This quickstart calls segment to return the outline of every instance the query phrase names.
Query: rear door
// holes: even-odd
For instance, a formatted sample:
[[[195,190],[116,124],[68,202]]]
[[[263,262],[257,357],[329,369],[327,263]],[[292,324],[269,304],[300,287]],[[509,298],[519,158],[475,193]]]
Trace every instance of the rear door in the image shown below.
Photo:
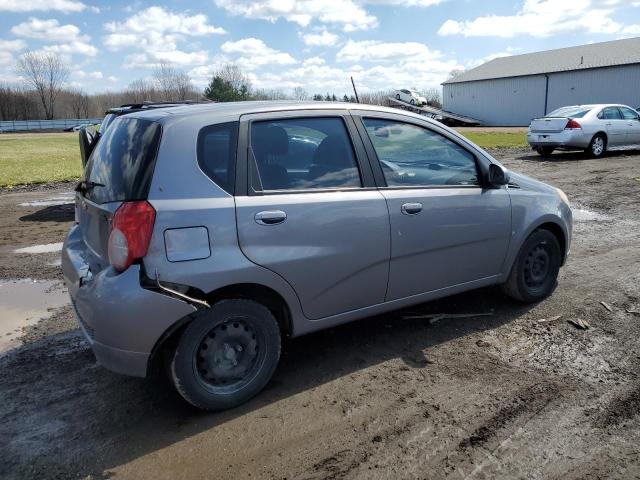
[[[390,213],[391,233],[391,255],[389,285],[386,300],[393,300],[467,283],[491,278],[501,273],[511,234],[511,203],[507,188],[485,189],[480,185],[478,159],[467,149],[434,128],[410,117],[398,115],[361,112],[363,133],[371,142],[367,146],[371,158],[378,159],[382,184],[381,191],[386,199]]]
[[[390,248],[388,211],[384,197],[375,189],[372,172],[350,116],[339,111],[312,111],[245,115],[241,119],[236,190],[236,211],[239,242],[243,252],[250,260],[275,272],[291,284],[300,299],[304,313],[308,318],[318,319],[383,302],[387,285]]]
[[[627,122],[625,122],[619,109],[614,106],[609,107],[605,107],[598,116],[598,117],[604,124],[607,133],[608,141],[608,146],[615,147],[622,146],[626,143],[627,131]]]

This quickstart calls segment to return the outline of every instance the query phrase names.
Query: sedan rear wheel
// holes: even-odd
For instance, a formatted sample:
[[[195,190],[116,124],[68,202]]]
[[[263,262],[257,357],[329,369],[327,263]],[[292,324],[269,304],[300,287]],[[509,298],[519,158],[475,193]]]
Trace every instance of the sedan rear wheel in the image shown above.
[[[602,134],[596,134],[592,139],[588,148],[587,147],[587,152],[590,156],[595,158],[600,157],[605,153],[606,149],[606,137]]]
[[[398,100],[402,99],[401,98],[400,94],[396,94],[396,99]]]
[[[536,151],[539,155],[544,156],[548,156],[552,154],[554,150],[554,148],[552,147],[536,147]]]
[[[415,105],[415,100],[413,99],[411,99],[409,103],[412,105]]]
[[[246,401],[258,393],[270,379],[279,361],[281,343],[279,326],[272,313],[264,306],[254,301],[242,299],[221,300],[207,310],[203,310],[187,328],[180,339],[171,364],[171,376],[176,389],[188,402],[201,409],[218,410],[234,407]]]
[[[515,261],[507,281],[503,286],[504,293],[517,300],[525,302],[537,302],[551,294],[555,287],[561,262],[561,251],[559,243],[554,234],[547,230],[537,230],[531,234],[523,244]]]

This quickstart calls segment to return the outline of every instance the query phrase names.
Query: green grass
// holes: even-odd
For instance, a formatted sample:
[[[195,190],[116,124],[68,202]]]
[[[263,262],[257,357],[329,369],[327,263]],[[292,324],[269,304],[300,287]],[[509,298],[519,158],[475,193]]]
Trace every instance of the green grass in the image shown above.
[[[66,134],[49,134],[45,133],[33,134],[0,134],[0,186],[4,187],[23,184],[43,183],[79,179],[82,172],[79,153],[78,134],[74,132]]]
[[[476,132],[466,130],[464,131],[458,132],[479,146],[486,149],[495,148],[522,147],[527,147],[526,133],[514,132]]]
[[[44,183],[79,179],[82,173],[79,155],[78,134],[74,132],[55,134],[48,133],[4,134],[0,135],[0,187],[4,187],[23,184]],[[501,132],[473,131],[465,129],[461,133],[475,143],[484,148],[526,147],[526,133],[522,132]]]

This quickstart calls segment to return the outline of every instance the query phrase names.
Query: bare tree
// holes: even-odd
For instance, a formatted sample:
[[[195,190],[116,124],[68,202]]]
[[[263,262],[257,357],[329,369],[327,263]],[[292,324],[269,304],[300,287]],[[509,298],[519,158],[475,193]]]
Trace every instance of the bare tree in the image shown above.
[[[427,105],[437,108],[442,108],[442,99],[439,88],[428,88],[423,91],[423,95],[427,101]]]
[[[304,101],[309,99],[309,95],[306,90],[302,87],[298,86],[299,87],[295,87],[293,91],[293,95],[294,99],[301,101]]]
[[[90,101],[90,97],[86,94],[80,89],[74,89],[69,91],[69,98],[70,104],[74,118],[88,118],[89,114]]]
[[[448,76],[448,80],[451,80],[456,78],[465,73],[465,70],[463,69],[455,69],[451,71]]]
[[[252,94],[251,98],[255,100],[287,100],[291,98],[281,90],[275,89],[258,89]]]
[[[134,103],[141,103],[145,101],[153,101],[156,94],[156,92],[152,83],[143,79],[139,79],[130,83],[127,87],[124,93],[125,93],[126,101]]]
[[[170,101],[185,100],[195,96],[195,90],[189,75],[177,69],[169,63],[161,63],[154,71],[153,75],[155,84],[158,91],[164,101]]]
[[[55,114],[56,100],[60,93],[63,85],[69,77],[69,68],[57,53],[47,53],[27,52],[20,57],[17,63],[16,69],[19,75],[23,77],[26,83],[33,87],[37,92],[40,98],[45,114],[46,119],[53,119]]]
[[[244,74],[237,64],[227,63],[214,73],[214,77],[219,77],[223,80],[230,83],[233,88],[238,91],[242,90],[243,86],[248,92],[251,90],[251,82],[247,75]]]

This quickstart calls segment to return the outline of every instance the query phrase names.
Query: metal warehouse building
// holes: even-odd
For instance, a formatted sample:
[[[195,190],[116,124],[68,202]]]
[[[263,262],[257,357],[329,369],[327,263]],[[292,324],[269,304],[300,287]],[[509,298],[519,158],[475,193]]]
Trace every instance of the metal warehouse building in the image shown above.
[[[542,116],[561,106],[595,103],[622,103],[635,108],[640,106],[640,37],[494,59],[443,83],[443,109],[480,120],[484,125],[503,126],[527,126],[532,118]]]

